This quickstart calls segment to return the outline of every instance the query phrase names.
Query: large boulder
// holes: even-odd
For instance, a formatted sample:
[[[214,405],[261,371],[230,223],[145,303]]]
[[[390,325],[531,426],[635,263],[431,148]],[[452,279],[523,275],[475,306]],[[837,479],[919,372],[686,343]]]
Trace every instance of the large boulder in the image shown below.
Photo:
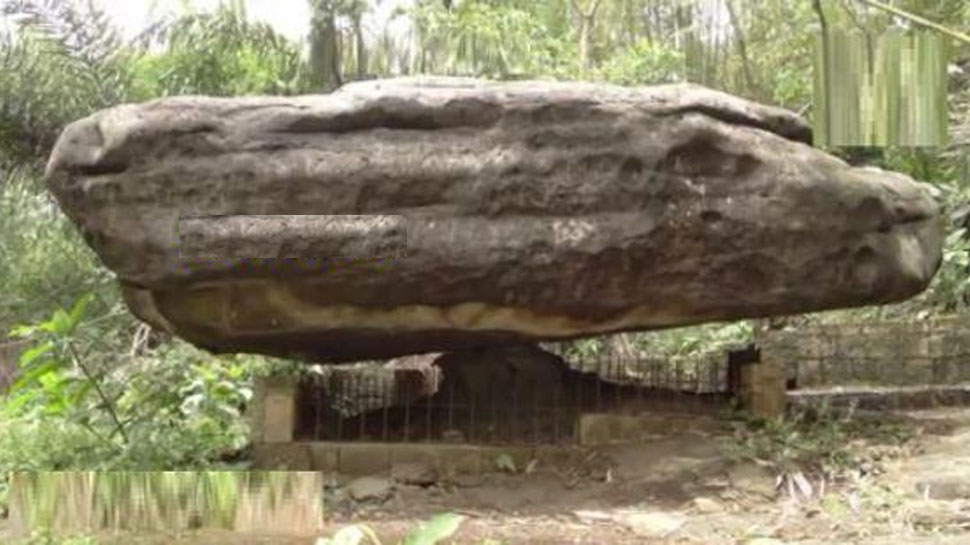
[[[811,146],[810,128],[793,113],[692,85],[625,88],[598,84],[537,82],[491,83],[460,79],[406,79],[355,83],[327,96],[222,98],[178,97],[108,109],[71,124],[61,136],[47,169],[49,187],[106,265],[117,274],[132,312],[144,320],[210,350],[260,352],[330,362],[546,340],[899,301],[924,290],[939,265],[941,231],[938,208],[925,186],[902,174],[852,166]]]

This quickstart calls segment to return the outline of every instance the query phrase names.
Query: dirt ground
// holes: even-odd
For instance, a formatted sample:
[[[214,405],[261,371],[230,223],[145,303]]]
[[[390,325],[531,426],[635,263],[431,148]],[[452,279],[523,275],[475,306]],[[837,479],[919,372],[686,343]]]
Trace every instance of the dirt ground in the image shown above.
[[[645,445],[612,446],[585,454],[580,464],[561,464],[574,470],[538,465],[528,474],[496,475],[455,487],[397,487],[392,498],[381,506],[356,505],[334,515],[330,530],[350,522],[363,522],[392,544],[418,521],[447,510],[468,516],[457,537],[461,543],[476,543],[489,539],[508,544],[697,543],[710,544],[915,543],[970,543],[970,409],[907,412],[919,435],[908,446],[887,452],[876,474],[826,489],[815,484],[810,498],[775,488],[775,476],[756,465],[729,463],[717,436],[689,435],[659,439]]]
[[[369,499],[352,500],[347,492],[353,484],[350,479],[338,480],[326,494],[330,518],[323,533],[328,535],[348,523],[364,523],[376,531],[384,545],[395,543],[419,522],[441,512],[454,512],[467,516],[454,541],[463,544],[625,544],[629,543],[778,544],[855,543],[875,544],[970,543],[970,409],[950,409],[906,413],[920,434],[906,446],[886,453],[876,472],[836,486],[813,483],[811,497],[794,497],[785,489],[776,489],[774,476],[757,465],[729,463],[718,436],[691,434],[657,439],[648,444],[611,446],[592,451],[577,451],[565,459],[539,460],[527,468],[516,468],[516,472],[421,486],[387,483]],[[251,536],[212,531],[179,536],[117,537],[104,543],[194,543],[313,544],[316,536]]]

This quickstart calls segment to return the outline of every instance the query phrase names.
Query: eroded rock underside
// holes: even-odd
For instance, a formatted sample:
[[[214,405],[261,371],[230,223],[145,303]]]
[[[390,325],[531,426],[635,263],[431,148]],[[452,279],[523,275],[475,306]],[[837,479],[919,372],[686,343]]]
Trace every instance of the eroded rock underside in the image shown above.
[[[691,85],[624,88],[591,84],[537,82],[487,83],[468,80],[407,80],[356,82],[328,96],[236,98],[179,97],[109,109],[70,125],[61,137],[48,166],[48,186],[105,264],[119,276],[130,309],[141,319],[214,351],[249,351],[331,362],[466,349],[497,343],[527,342],[890,302],[908,298],[926,287],[941,261],[939,211],[926,186],[898,173],[853,167],[813,147],[809,127],[794,114]],[[234,254],[224,259],[179,257],[178,219],[254,215],[386,215],[406,223],[406,255],[373,260],[353,254],[354,238],[308,245],[304,228],[296,246],[281,240],[276,259],[265,256],[292,218],[276,223],[251,260]],[[393,229],[377,229],[363,247],[391,248],[403,238]],[[353,259],[298,254],[306,248],[349,252]]]

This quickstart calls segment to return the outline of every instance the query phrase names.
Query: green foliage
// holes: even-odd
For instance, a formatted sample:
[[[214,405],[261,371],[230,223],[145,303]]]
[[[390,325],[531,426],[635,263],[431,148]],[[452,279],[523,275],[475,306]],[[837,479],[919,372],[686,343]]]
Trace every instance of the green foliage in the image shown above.
[[[683,55],[676,50],[647,40],[641,40],[630,47],[619,51],[600,67],[598,77],[605,81],[626,85],[644,85],[676,82],[682,80]]]
[[[57,309],[48,320],[14,328],[13,334],[31,340],[31,345],[19,359],[20,376],[0,406],[0,467],[13,470],[33,470],[99,468],[165,469],[206,466],[244,446],[246,430],[239,412],[250,396],[250,367],[246,358],[214,358],[182,343],[171,343],[149,354],[118,353],[118,339],[106,334],[107,328],[123,324],[124,315],[110,314],[85,321],[85,310],[92,297],[84,297],[69,310]]]
[[[162,26],[143,37],[144,52],[132,66],[136,84],[136,93],[140,98],[185,94],[201,94],[219,96],[234,96],[252,94],[294,94],[302,91],[304,73],[299,48],[266,24],[251,22],[238,4],[222,4],[212,13],[190,13]]]
[[[726,347],[742,346],[754,341],[754,331],[752,321],[737,321],[724,323],[714,323],[655,331],[640,332],[627,334],[631,340],[633,353],[627,356],[672,360],[694,358],[712,350],[722,351]],[[572,361],[589,361],[608,356],[610,350],[608,337],[600,337],[572,341],[565,349],[565,357]]]
[[[949,312],[965,310],[970,303],[970,237],[964,225],[947,233],[944,242],[942,264],[934,279],[931,287],[924,296],[932,306]]]
[[[738,322],[708,324],[643,334],[639,335],[637,341],[646,350],[658,357],[669,357],[686,356],[714,348],[722,347],[726,345],[743,345],[753,341],[753,324],[749,321],[736,321]]]
[[[451,9],[445,9],[439,0],[418,2],[408,13],[415,25],[424,50],[414,70],[423,73],[436,73],[503,78],[553,75],[564,76],[575,68],[569,64],[577,57],[572,44],[550,33],[527,7],[489,2],[462,2]]]
[[[99,265],[97,257],[84,243],[76,229],[60,211],[50,195],[43,191],[29,167],[4,167],[0,164],[0,293],[5,294],[0,300],[0,331],[5,332],[16,322],[30,322],[43,318],[53,307],[70,305],[81,293],[95,293],[99,296],[94,305],[101,311],[112,304],[116,294],[111,275]]]
[[[882,457],[881,451],[873,451],[869,446],[876,445],[898,447],[914,437],[914,430],[904,423],[881,416],[878,420],[856,418],[853,409],[840,413],[827,406],[817,408],[797,409],[786,417],[768,420],[747,420],[737,424],[732,438],[726,441],[723,446],[726,454],[736,461],[753,462],[773,472],[781,484],[790,490],[798,490],[807,496],[805,483],[834,482],[869,472],[878,471],[872,456]]]
[[[815,46],[815,18],[811,8],[811,2],[792,2],[785,0],[767,0],[757,5],[747,2],[735,2],[741,9],[741,18],[749,50],[756,53],[749,58],[758,83],[762,87],[753,92],[744,94],[756,99],[777,104],[795,110],[800,110],[812,104],[812,56]],[[731,69],[736,72],[740,67]]]
[[[9,473],[3,470],[0,474],[0,519],[4,519],[8,516],[9,506],[10,487],[9,478]]]
[[[132,78],[130,68],[131,52],[105,14],[91,3],[79,3],[56,0],[8,0],[0,5],[3,14],[17,22],[18,33],[0,32],[0,155],[30,163],[45,156],[63,125],[98,109],[125,101]]]
[[[125,102],[176,94],[240,95],[245,94],[292,94],[304,90],[304,69],[299,48],[266,24],[250,22],[238,3],[222,5],[212,13],[191,13],[149,29],[133,43],[126,43],[105,14],[91,3],[68,0],[6,0],[1,12],[16,23],[17,32],[0,32],[0,157],[10,157],[21,163],[38,163],[45,158],[61,129],[70,122],[103,108]]]
[[[808,71],[790,66],[786,66],[779,69],[774,76],[772,98],[775,103],[785,106],[799,106],[810,103],[810,94],[812,87],[812,82]]]
[[[97,540],[88,536],[77,536],[57,537],[49,530],[34,530],[30,536],[24,539],[14,541],[13,545],[97,545]]]
[[[249,23],[239,5],[222,7],[212,13],[191,13],[150,30],[135,43],[124,43],[103,12],[87,4],[68,0],[4,1],[1,11],[14,22],[17,32],[0,32],[0,207],[0,315],[0,341],[15,323],[33,324],[16,332],[32,341],[20,362],[22,375],[0,406],[0,469],[124,468],[204,467],[242,446],[245,431],[238,413],[247,396],[251,374],[275,367],[260,358],[214,358],[180,342],[149,350],[134,346],[144,328],[125,310],[112,277],[39,184],[39,168],[63,125],[109,105],[174,93],[242,94],[298,92],[302,67],[298,48],[263,24]],[[50,314],[50,308],[67,308],[84,294],[90,318],[78,323],[84,305]]]

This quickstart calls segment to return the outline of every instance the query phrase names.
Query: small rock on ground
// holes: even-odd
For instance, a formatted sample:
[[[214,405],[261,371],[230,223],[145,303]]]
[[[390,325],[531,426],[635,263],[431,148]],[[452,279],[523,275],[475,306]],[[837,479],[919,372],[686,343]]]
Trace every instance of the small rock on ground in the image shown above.
[[[701,513],[716,513],[723,512],[725,509],[724,505],[713,499],[705,497],[696,497],[692,503],[694,508]]]
[[[435,484],[438,479],[437,471],[431,464],[420,462],[403,462],[394,464],[391,469],[391,478],[396,482],[407,485],[420,486],[429,486]]]
[[[351,498],[359,502],[382,502],[387,500],[393,494],[393,484],[390,479],[384,477],[374,476],[369,476],[356,479],[349,483],[347,489]]]
[[[634,513],[626,516],[623,522],[632,532],[638,536],[648,538],[659,538],[668,537],[679,529],[686,521],[684,517],[674,514],[662,512],[647,512],[643,513]]]

